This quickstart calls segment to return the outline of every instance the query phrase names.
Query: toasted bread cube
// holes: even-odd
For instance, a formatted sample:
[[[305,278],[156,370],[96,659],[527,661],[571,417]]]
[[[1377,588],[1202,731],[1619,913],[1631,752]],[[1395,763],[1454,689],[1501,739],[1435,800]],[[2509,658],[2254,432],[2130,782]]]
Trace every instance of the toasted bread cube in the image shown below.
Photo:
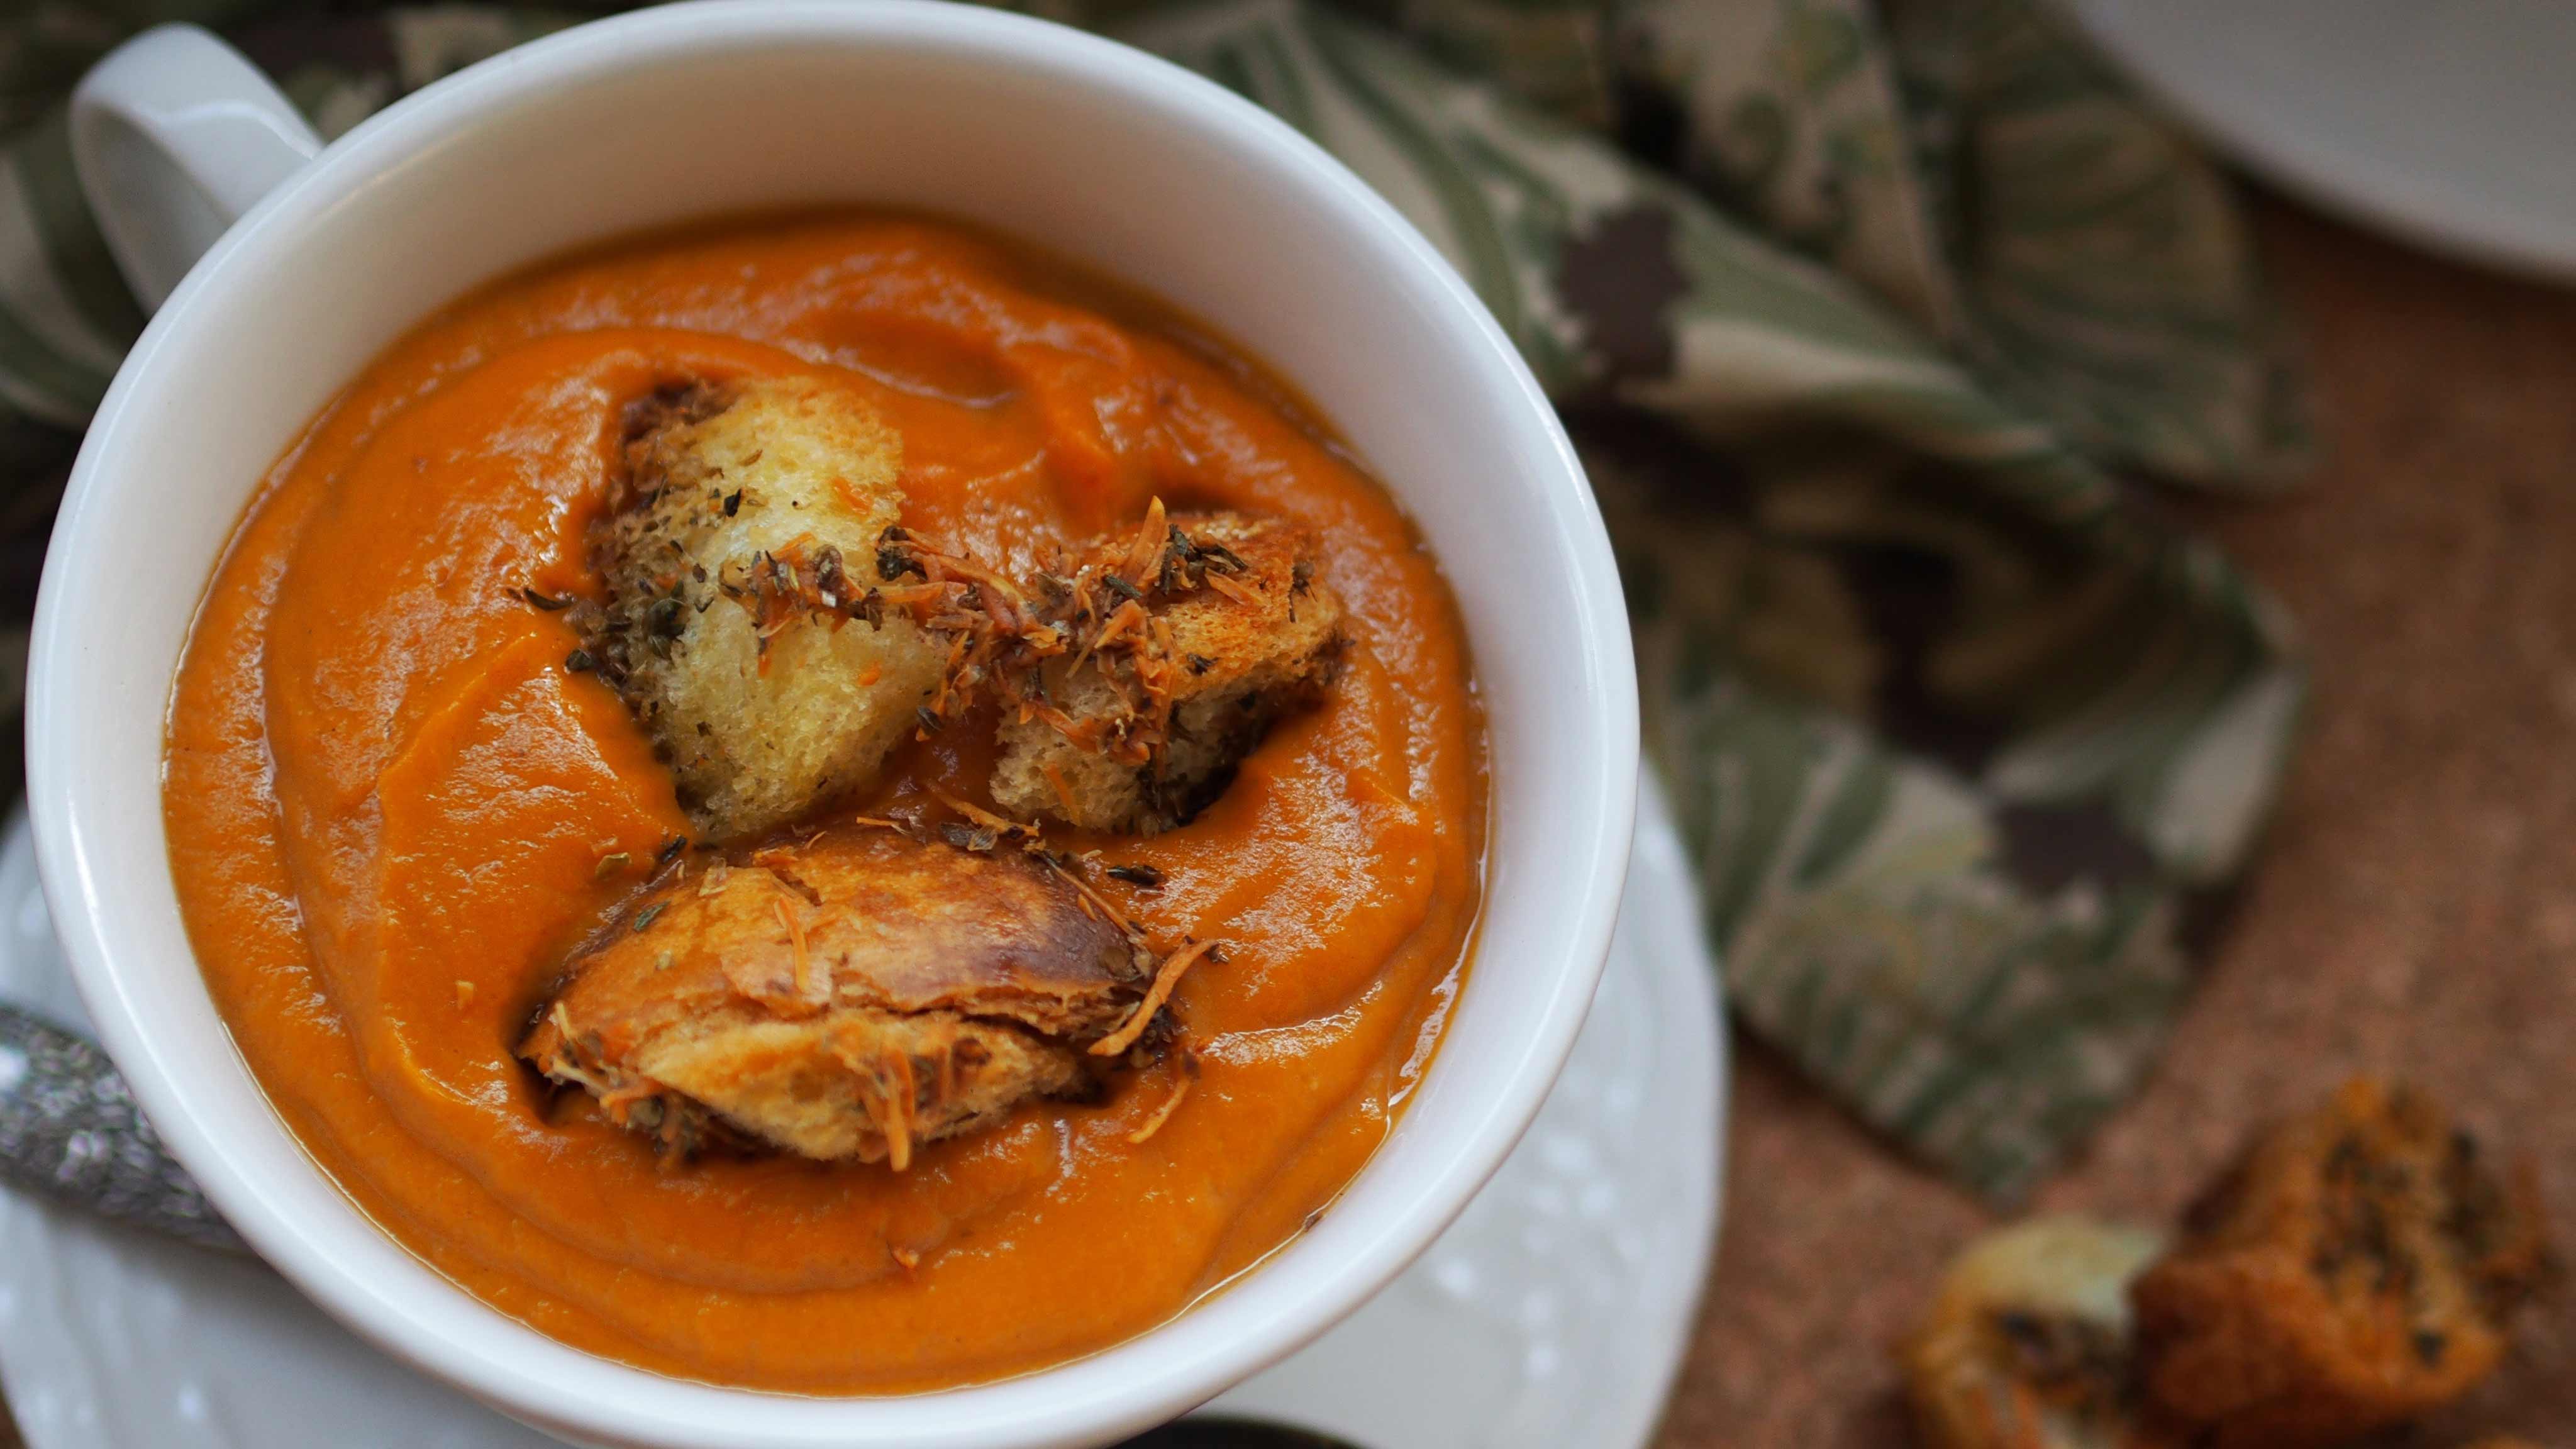
[[[2326,1106],[2269,1129],[2194,1213],[2182,1246],[2140,1278],[2133,1291],[2147,1388],[2156,1403],[2180,1421],[2207,1428],[2215,1445],[2287,1449],[2338,1444],[2455,1401],[2494,1369],[2504,1354],[2507,1318],[2541,1281],[2549,1262],[2533,1178],[2526,1171],[2500,1173],[2432,1101],[2410,1089],[2357,1080],[2340,1090]]]
[[[1106,649],[1050,661],[1042,672],[1043,692],[1078,733],[1045,718],[1005,718],[991,788],[997,804],[1024,818],[1049,816],[1086,829],[1153,834],[1187,821],[1223,790],[1236,767],[1279,718],[1319,702],[1336,674],[1345,645],[1343,604],[1320,577],[1318,541],[1312,531],[1278,520],[1223,513],[1175,516],[1170,524],[1208,564],[1197,586],[1158,580],[1152,568],[1130,569],[1134,546],[1126,537],[1094,544],[1076,582],[1108,575],[1127,583],[1152,625],[1131,633],[1170,692],[1169,728],[1146,749],[1121,748],[1139,711],[1134,656]]]
[[[779,378],[684,390],[640,407],[627,453],[630,473],[594,541],[608,597],[589,650],[669,758],[682,801],[703,833],[717,839],[747,839],[794,819],[820,800],[867,785],[941,680],[946,650],[900,613],[856,621],[838,610],[855,585],[841,568],[865,575],[879,537],[899,514],[900,439],[861,398],[814,378]]]
[[[845,827],[667,883],[634,904],[621,926],[568,964],[566,981],[517,1051],[548,1078],[592,1092],[609,1118],[683,1152],[711,1141],[763,1146],[815,1159],[908,1164],[916,1146],[988,1126],[1029,1097],[1079,1095],[1095,1085],[1089,1047],[1123,1025],[1144,998],[1154,966],[1119,926],[1086,909],[1075,887],[1017,848],[970,850],[914,841],[887,829]]]
[[[2149,1449],[2182,1443],[2145,1424],[2135,1387],[2128,1285],[2161,1249],[2158,1235],[2072,1218],[2024,1222],[1979,1238],[1949,1266],[1930,1312],[1903,1350],[1907,1387],[1923,1443],[1933,1449]]]

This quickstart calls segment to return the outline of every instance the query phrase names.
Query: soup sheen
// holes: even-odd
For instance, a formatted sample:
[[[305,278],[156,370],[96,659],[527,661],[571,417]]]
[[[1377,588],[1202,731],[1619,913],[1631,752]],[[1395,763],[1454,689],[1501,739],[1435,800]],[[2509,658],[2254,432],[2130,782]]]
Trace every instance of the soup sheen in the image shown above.
[[[906,218],[780,220],[639,241],[544,267],[456,303],[387,350],[275,465],[210,586],[171,702],[165,811],[183,910],[210,988],[252,1070],[307,1149],[384,1228],[483,1301],[570,1344],[673,1375],[800,1392],[895,1392],[987,1380],[1096,1350],[1162,1322],[1297,1234],[1371,1156],[1428,1060],[1463,969],[1478,904],[1484,824],[1481,728],[1460,627],[1436,567],[1386,493],[1308,426],[1276,386],[1155,311],[977,234]],[[1130,1142],[1175,1088],[1178,1059],[1121,1077],[1098,1104],[1029,1103],[998,1128],[926,1147],[908,1171],[716,1153],[670,1164],[575,1093],[554,1099],[510,1053],[567,950],[634,896],[659,845],[688,825],[641,729],[595,676],[567,672],[572,626],[522,594],[596,594],[583,534],[602,506],[628,404],[674,378],[758,376],[842,368],[903,437],[905,525],[950,547],[1027,568],[1046,547],[1133,525],[1151,501],[1288,516],[1322,533],[1326,577],[1349,606],[1353,648],[1325,706],[1278,725],[1218,802],[1186,827],[1148,840],[1050,830],[1049,844],[1163,871],[1160,891],[1103,883],[1166,950],[1188,933],[1225,941],[1229,959],[1191,971],[1174,999],[1200,1071],[1178,1111],[1141,1146]],[[902,749],[865,809],[899,808],[934,787],[982,800],[990,732],[954,729]]]

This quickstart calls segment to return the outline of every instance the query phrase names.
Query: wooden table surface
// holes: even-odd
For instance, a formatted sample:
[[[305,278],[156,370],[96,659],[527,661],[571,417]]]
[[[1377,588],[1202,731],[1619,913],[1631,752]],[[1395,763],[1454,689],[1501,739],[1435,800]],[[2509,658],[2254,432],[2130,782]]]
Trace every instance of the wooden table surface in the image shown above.
[[[2326,462],[2296,498],[2256,505],[2176,504],[2297,613],[2313,649],[2315,700],[2283,806],[2245,900],[2150,1087],[2039,1200],[2039,1207],[2164,1221],[2255,1120],[2306,1102],[2351,1073],[2403,1073],[2450,1098],[2481,1125],[2538,1153],[2562,1244],[2576,1245],[2576,701],[2576,296],[2457,270],[2267,199],[2258,220],[2278,280],[2305,329],[2323,396]],[[1909,1442],[1890,1355],[1948,1254],[1991,1221],[1969,1198],[1906,1166],[1760,1050],[1738,1038],[1725,1226],[1716,1275],[1660,1449],[1877,1449]],[[2417,1436],[2424,1449],[2446,1449],[2477,1432],[2513,1430],[2551,1449],[2576,1449],[2576,1292],[2528,1321],[2517,1359],[2470,1404]],[[0,1449],[19,1449],[1,1415]]]

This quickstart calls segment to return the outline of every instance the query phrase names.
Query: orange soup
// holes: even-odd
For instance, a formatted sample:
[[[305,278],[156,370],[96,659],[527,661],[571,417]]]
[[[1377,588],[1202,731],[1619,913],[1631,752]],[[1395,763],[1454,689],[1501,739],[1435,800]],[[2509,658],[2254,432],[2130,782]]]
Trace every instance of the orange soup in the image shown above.
[[[245,1058],[309,1153],[388,1232],[480,1300],[571,1345],[674,1376],[786,1391],[882,1394],[1019,1374],[1105,1347],[1169,1319],[1297,1234],[1367,1162],[1429,1060],[1470,951],[1485,841],[1482,728],[1461,629],[1438,569],[1390,497],[1258,370],[1167,315],[989,237],[917,219],[860,215],[771,220],[642,240],[541,267],[457,302],[382,353],[273,467],[209,587],[170,704],[165,810],[183,911],[210,988]],[[858,390],[901,438],[902,528],[960,553],[1017,562],[1134,524],[1154,504],[1291,519],[1321,538],[1320,573],[1347,608],[1349,645],[1323,703],[1277,722],[1203,812],[1154,836],[1047,828],[1046,841],[1166,951],[1193,937],[1225,944],[1179,979],[1169,1005],[1188,1047],[1114,1076],[1093,1100],[1027,1100],[990,1128],[926,1145],[904,1167],[737,1150],[678,1156],[541,1081],[513,1052],[571,950],[617,924],[690,825],[666,761],[610,685],[577,667],[573,611],[531,605],[600,590],[585,539],[605,508],[630,409],[678,376],[817,377]],[[839,818],[945,795],[990,807],[991,728],[919,731]]]

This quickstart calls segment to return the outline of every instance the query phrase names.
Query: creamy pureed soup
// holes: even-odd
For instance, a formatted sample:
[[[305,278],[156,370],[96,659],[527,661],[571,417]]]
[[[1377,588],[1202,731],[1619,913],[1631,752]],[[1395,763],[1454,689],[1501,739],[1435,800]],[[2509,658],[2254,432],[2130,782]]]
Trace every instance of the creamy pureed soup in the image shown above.
[[[542,267],[459,301],[389,348],[310,426],[261,487],[206,595],[170,705],[165,810],[184,915],[211,990],[246,1059],[306,1149],[385,1230],[483,1301],[572,1345],[668,1374],[782,1391],[890,1393],[989,1380],[1097,1350],[1168,1319],[1296,1234],[1368,1160],[1427,1065],[1468,959],[1486,830],[1481,723],[1459,620],[1436,565],[1394,503],[1255,369],[1159,312],[981,234],[900,216],[842,215],[751,222],[641,240]],[[1149,834],[996,811],[997,740],[1014,705],[960,691],[919,712],[869,778],[754,840],[707,840],[708,800],[678,782],[671,730],[596,655],[605,520],[631,495],[655,407],[701,429],[702,397],[768,388],[879,420],[908,556],[846,561],[889,600],[962,591],[936,558],[973,559],[1046,599],[1087,541],[1171,528],[1170,597],[1210,610],[1256,605],[1210,516],[1302,530],[1292,591],[1341,609],[1327,686],[1268,722],[1236,766]],[[1131,930],[1136,972],[1084,1050],[1055,1049],[1074,1074],[937,1140],[908,1113],[953,1082],[864,1098],[867,1153],[816,1161],[706,1113],[688,1135],[632,1082],[540,1076],[527,1048],[573,963],[652,945],[755,880],[776,889],[775,996],[729,978],[783,1021],[827,1022],[797,1001],[844,921],[780,859],[834,830],[853,869],[930,851],[938,869],[1021,871],[1084,931]],[[634,968],[648,985],[689,975],[704,938],[676,936]],[[762,607],[756,580],[707,579],[692,618]],[[798,561],[806,617],[860,587]],[[990,1063],[971,1043],[937,1059],[940,1074]],[[1134,583],[1093,589],[1108,615]]]

